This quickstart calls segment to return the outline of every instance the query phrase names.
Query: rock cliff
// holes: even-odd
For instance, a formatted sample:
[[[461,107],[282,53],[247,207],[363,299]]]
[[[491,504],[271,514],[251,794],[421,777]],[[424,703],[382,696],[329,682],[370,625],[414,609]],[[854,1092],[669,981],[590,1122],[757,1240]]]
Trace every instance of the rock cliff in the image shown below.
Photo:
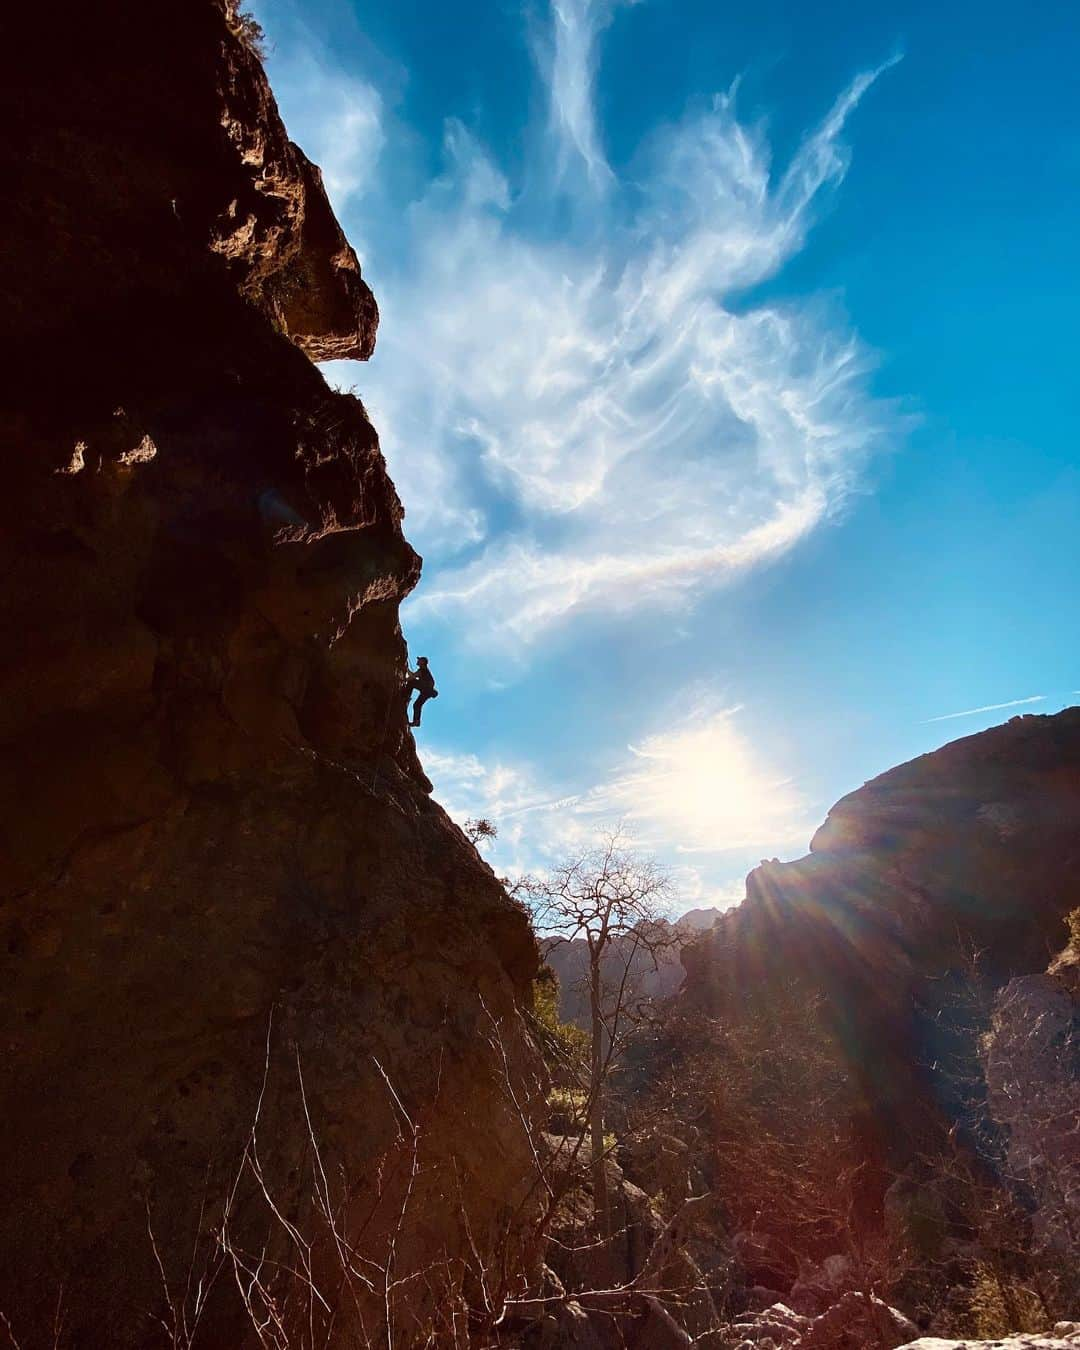
[[[1005,1128],[1007,1173],[1029,1189],[1033,1247],[1062,1286],[1062,1298],[1073,1308],[1080,1302],[1080,1089],[1080,912],[1074,913],[1072,942],[1045,974],[1021,976],[1010,981],[995,1000],[991,1026],[981,1045],[991,1116]]]
[[[235,1261],[261,1261],[261,1287],[284,1299],[283,1270],[300,1270],[290,1310],[318,1284],[338,1334],[391,1317],[401,1341],[424,1336],[479,1260],[497,1250],[504,1277],[515,1269],[532,1165],[524,1124],[540,1070],[521,1017],[538,960],[528,923],[458,829],[430,799],[398,694],[406,659],[397,606],[420,576],[374,431],[357,399],[330,391],[309,358],[367,357],[374,343],[378,309],[324,195],[319,172],[287,138],[258,59],[226,0],[61,4],[9,19],[3,100],[6,245],[2,255],[5,487],[0,614],[0,815],[5,1164],[0,1171],[0,1307],[29,1348],[61,1300],[66,1335],[81,1347],[143,1345],[197,1311],[202,1345],[242,1345],[246,1316],[230,1266],[221,1274],[223,1231]]]
[[[718,1014],[737,1009],[746,992],[796,987],[809,996],[823,996],[849,1068],[876,1124],[881,1148],[892,1164],[903,1162],[928,1106],[949,1109],[948,1089],[933,1067],[964,1051],[964,1031],[952,1009],[972,977],[990,994],[1013,976],[1042,970],[1064,935],[1063,921],[1080,893],[1080,709],[1052,716],[1023,716],[886,772],[839,802],[813,839],[809,856],[790,863],[764,863],[748,877],[746,902],[723,916],[702,939],[684,950],[687,1006]]]

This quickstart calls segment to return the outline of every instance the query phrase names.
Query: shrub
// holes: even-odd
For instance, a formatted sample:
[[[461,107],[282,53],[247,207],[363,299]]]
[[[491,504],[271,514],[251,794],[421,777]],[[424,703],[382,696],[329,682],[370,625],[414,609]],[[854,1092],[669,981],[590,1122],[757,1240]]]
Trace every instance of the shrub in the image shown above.
[[[533,1011],[542,1049],[550,1071],[564,1077],[566,1070],[578,1070],[583,1064],[588,1048],[588,1035],[576,1025],[561,1021],[559,1017],[559,984],[557,975],[549,965],[544,964],[533,984]]]
[[[252,15],[241,9],[240,0],[228,0],[226,8],[226,19],[231,32],[240,40],[247,49],[261,61],[266,58],[266,37],[264,29]]]

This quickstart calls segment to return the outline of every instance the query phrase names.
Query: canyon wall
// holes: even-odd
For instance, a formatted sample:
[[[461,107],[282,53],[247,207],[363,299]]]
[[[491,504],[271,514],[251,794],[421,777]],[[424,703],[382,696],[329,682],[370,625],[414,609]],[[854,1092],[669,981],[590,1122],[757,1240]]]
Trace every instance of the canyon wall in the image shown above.
[[[1076,910],[1072,923],[1072,941],[1045,973],[1017,977],[1009,982],[995,1000],[990,1030],[981,1043],[991,1114],[1005,1129],[1005,1159],[1009,1175],[1025,1186],[1029,1192],[1033,1247],[1044,1262],[1057,1274],[1071,1308],[1080,1305],[1080,1018],[1080,910]]]
[[[7,20],[9,71],[2,84],[6,247],[0,262],[5,496],[0,613],[0,801],[4,1166],[0,1174],[0,1308],[30,1350],[61,1301],[66,1335],[82,1347],[152,1344],[213,1269],[220,1274],[199,1310],[202,1344],[240,1346],[248,1324],[231,1267],[221,1274],[223,1230],[235,1262],[265,1257],[264,1283],[309,1259],[342,1335],[387,1318],[418,1339],[492,1251],[506,1279],[527,1256],[519,1250],[532,1166],[523,1121],[543,1088],[523,1018],[538,960],[528,921],[428,792],[399,694],[407,657],[397,607],[419,578],[420,562],[401,534],[402,510],[361,402],[329,389],[311,360],[370,355],[378,310],[311,163],[287,138],[258,58],[223,0],[104,5],[57,4]]]
[[[748,1000],[784,999],[810,1008],[819,1002],[865,1115],[862,1123],[868,1154],[892,1174],[958,1122],[958,1083],[977,1056],[971,1032],[998,989],[1014,976],[1040,972],[1065,939],[1065,916],[1080,903],[1080,708],[1052,716],[1022,716],[886,772],[840,801],[814,837],[809,855],[791,863],[765,862],[748,877],[746,900],[682,953],[686,972],[684,1012],[736,1023]]]

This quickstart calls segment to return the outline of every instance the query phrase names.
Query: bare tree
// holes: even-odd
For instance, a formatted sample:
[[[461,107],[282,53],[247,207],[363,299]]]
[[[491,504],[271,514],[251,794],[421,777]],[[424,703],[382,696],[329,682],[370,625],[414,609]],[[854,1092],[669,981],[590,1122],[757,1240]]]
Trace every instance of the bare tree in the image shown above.
[[[589,1078],[587,1105],[594,1215],[606,1236],[610,1231],[610,1218],[605,1169],[605,1084],[643,1010],[631,977],[643,954],[655,964],[661,951],[677,941],[673,928],[662,917],[672,891],[668,875],[660,865],[628,848],[620,831],[612,831],[601,846],[562,863],[544,877],[525,877],[516,890],[530,905],[538,931],[557,944],[583,938],[587,945],[586,977],[590,1015]]]

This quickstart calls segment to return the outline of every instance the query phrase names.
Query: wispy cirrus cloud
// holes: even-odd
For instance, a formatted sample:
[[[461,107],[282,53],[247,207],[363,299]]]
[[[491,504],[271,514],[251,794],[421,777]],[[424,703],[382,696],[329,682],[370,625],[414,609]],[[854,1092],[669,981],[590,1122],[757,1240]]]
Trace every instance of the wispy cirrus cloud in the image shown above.
[[[298,129],[329,161],[347,199],[349,232],[380,238],[376,282],[383,318],[376,355],[367,371],[330,371],[331,377],[360,385],[409,513],[408,532],[426,558],[425,580],[409,607],[410,624],[448,624],[496,662],[584,616],[690,606],[701,594],[781,557],[839,513],[863,481],[867,463],[898,431],[900,414],[868,392],[873,358],[828,301],[745,304],[748,290],[775,275],[803,246],[824,194],[843,180],[850,156],[843,137],[853,111],[890,62],[857,75],[785,165],[775,166],[764,126],[740,120],[733,89],[646,137],[631,167],[616,172],[605,158],[594,89],[600,35],[622,6],[617,0],[551,0],[546,35],[537,43],[537,64],[546,86],[547,112],[532,141],[534,161],[515,180],[461,121],[446,122],[441,168],[411,200],[390,211],[381,167],[395,160],[394,127],[379,115],[378,91],[362,92],[353,80],[345,109],[309,98],[305,117],[324,123]]]
[[[1047,695],[1036,695],[978,707],[933,717],[925,720],[925,724],[967,717],[1045,701]]]
[[[599,35],[612,19],[619,0],[551,0],[549,30],[538,43],[538,61],[549,84],[549,131],[554,147],[556,179],[564,180],[574,159],[579,159],[589,181],[595,186],[603,186],[613,178],[602,148],[600,132],[596,119],[593,95]]]
[[[538,239],[522,233],[509,194],[478,196],[469,183],[502,181],[480,145],[462,142],[448,179],[417,208],[416,284],[387,300],[403,355],[426,339],[434,356],[418,383],[414,361],[388,362],[376,376],[369,396],[398,441],[443,447],[439,459],[459,466],[458,491],[439,494],[465,528],[456,538],[436,535],[436,567],[413,603],[412,616],[458,622],[467,611],[480,644],[518,648],[579,614],[688,604],[700,593],[782,555],[843,507],[871,456],[896,426],[896,413],[866,394],[872,358],[825,306],[733,308],[726,298],[772,276],[803,242],[817,193],[843,176],[846,159],[836,143],[845,118],[873,77],[859,78],[773,186],[764,136],[739,124],[731,98],[719,97],[710,111],[658,132],[642,158],[644,199],[634,210],[620,209],[614,184],[590,240]],[[485,484],[466,517],[466,476]]]

